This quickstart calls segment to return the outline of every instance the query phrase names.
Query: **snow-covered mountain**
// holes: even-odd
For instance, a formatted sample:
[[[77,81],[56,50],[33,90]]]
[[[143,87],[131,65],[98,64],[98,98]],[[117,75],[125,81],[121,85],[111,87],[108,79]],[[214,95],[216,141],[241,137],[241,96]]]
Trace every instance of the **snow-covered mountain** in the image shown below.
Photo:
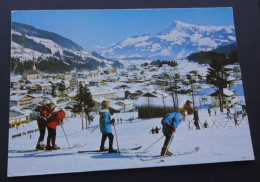
[[[153,35],[148,34],[129,38],[105,48],[97,50],[102,56],[113,58],[126,59],[142,58],[155,59],[170,59],[183,58],[191,53],[201,51],[208,51],[216,48],[220,46],[228,45],[234,43],[236,40],[235,34],[235,30],[233,26],[203,26],[193,25],[181,22],[175,20],[170,26],[157,34]]]
[[[58,34],[38,29],[32,26],[14,22],[12,22],[12,27],[11,34],[12,32],[11,51],[11,57],[20,59],[20,61],[31,60],[40,58],[45,59],[49,57],[54,57],[61,60],[67,61],[69,58],[70,62],[76,62],[82,64],[86,62],[91,63],[89,62],[94,62],[98,65],[100,63],[111,64],[111,61],[106,60],[101,58],[94,55],[88,51],[83,49],[83,48],[72,41]]]

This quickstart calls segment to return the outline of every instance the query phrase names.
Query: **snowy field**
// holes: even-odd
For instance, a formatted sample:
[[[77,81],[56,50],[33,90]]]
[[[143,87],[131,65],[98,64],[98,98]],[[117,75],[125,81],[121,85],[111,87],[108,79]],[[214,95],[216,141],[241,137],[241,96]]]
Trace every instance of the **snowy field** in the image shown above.
[[[81,145],[81,148],[64,149],[36,154],[24,153],[16,153],[15,150],[29,150],[34,149],[39,136],[39,132],[35,132],[30,134],[23,135],[20,137],[12,138],[13,135],[31,130],[37,129],[37,122],[33,121],[18,128],[9,129],[8,177],[47,174],[64,173],[93,171],[149,167],[162,166],[185,165],[192,164],[209,163],[235,161],[254,160],[254,158],[249,127],[247,116],[242,120],[242,116],[238,117],[240,125],[236,127],[233,120],[228,121],[225,112],[220,114],[218,109],[216,117],[212,111],[212,117],[209,117],[206,109],[200,109],[199,114],[202,125],[206,119],[209,124],[209,128],[198,130],[190,124],[193,118],[192,116],[188,116],[185,122],[182,122],[179,126],[169,150],[174,153],[192,151],[197,145],[201,149],[196,153],[165,158],[163,162],[159,159],[148,161],[142,161],[136,155],[134,150],[127,153],[118,154],[94,153],[86,153],[78,154],[78,150],[98,150],[100,146],[101,134],[98,127],[94,132],[93,130],[98,124],[99,117],[97,115],[89,129],[81,130],[81,118],[69,118],[64,120],[64,128],[71,146]],[[132,113],[125,113],[115,114],[111,117],[116,119],[116,129],[118,137],[119,148],[130,148],[140,146],[143,147],[137,151],[141,152],[161,137],[163,136],[161,129],[158,135],[149,133],[152,127],[156,126],[161,127],[161,118],[141,119],[137,119],[137,112]],[[159,155],[163,144],[164,138],[151,147],[147,153],[141,155],[142,159],[147,159],[152,156]],[[65,137],[61,126],[57,126],[56,144],[62,148],[67,148],[68,144]],[[123,123],[117,123],[117,118],[123,118]],[[114,137],[114,148],[117,149],[116,137]],[[131,124],[128,120],[131,116],[135,118]],[[106,147],[108,147],[108,141],[106,141]]]

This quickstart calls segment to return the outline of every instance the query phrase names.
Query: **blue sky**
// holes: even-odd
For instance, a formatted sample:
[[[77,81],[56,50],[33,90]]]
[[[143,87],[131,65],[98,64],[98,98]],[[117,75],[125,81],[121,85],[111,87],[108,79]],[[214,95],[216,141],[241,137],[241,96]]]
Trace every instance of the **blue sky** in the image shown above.
[[[128,37],[137,36],[145,34],[155,34],[166,28],[172,24],[174,20],[178,20],[187,23],[198,25],[206,25],[225,26],[234,25],[232,8],[187,8],[185,9],[150,9],[130,10],[132,9],[124,10],[57,10],[13,11],[12,14],[12,21],[18,22],[31,25],[37,28],[57,33],[65,37],[70,39],[81,46],[85,48],[98,45],[103,46],[108,46],[123,40]]]

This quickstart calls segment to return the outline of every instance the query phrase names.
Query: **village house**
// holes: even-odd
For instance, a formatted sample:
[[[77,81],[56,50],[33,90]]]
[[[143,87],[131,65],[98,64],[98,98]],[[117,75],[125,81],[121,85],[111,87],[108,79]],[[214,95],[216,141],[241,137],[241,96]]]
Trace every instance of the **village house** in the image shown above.
[[[80,85],[79,84],[85,85],[85,80],[83,79],[76,79],[74,78],[70,80],[70,87],[72,88],[76,88]]]
[[[94,80],[90,80],[89,83],[90,86],[99,86],[106,83],[106,80],[98,79],[92,79]]]
[[[29,90],[12,90],[14,89],[10,90],[10,96],[16,95],[20,95],[18,96],[29,94]]]
[[[92,95],[93,99],[98,99],[102,98],[106,100],[110,100],[115,98],[116,97],[116,93],[115,92],[111,92],[107,91],[109,92],[93,92]]]
[[[150,72],[158,71],[158,67],[151,67]]]
[[[235,104],[234,101],[235,103],[235,96],[234,98],[235,93],[234,92],[227,89],[224,89],[223,93],[224,95],[223,105],[224,107],[228,106],[229,107]],[[221,106],[219,104],[219,97],[217,92],[213,92],[215,93],[210,94],[211,100],[211,104],[213,107],[217,107]]]
[[[86,79],[87,78],[99,77],[100,75],[100,71],[99,70],[97,71],[88,72],[86,75]]]
[[[29,89],[29,93],[42,93],[42,86],[39,84],[29,84],[30,86],[25,88]]]
[[[228,76],[227,80],[228,84],[228,87],[230,87],[235,84],[236,78],[231,76]]]
[[[120,76],[124,76],[128,77],[129,74],[128,71],[123,70],[123,72],[122,70],[119,74]]]
[[[58,79],[65,80],[71,80],[72,79],[72,75],[70,74],[58,74],[60,75],[56,75],[57,80]]]
[[[120,81],[120,77],[116,76],[112,76],[108,77],[107,81],[110,82],[119,82]]]
[[[201,72],[198,76],[198,79],[201,81],[205,81],[206,79],[206,74],[202,73]]]
[[[115,104],[111,104],[109,107],[110,114],[111,113],[120,113],[124,110],[123,109],[120,105]]]
[[[70,80],[70,87],[73,88],[78,87],[79,83],[80,82],[76,79],[74,78]]]
[[[21,112],[13,110],[9,110],[9,126],[11,127],[25,123],[29,122],[30,120],[29,115],[27,115]]]
[[[143,69],[140,73],[140,75],[143,75],[145,72]]]
[[[43,83],[41,84],[43,93],[47,93],[50,94],[52,89],[52,84],[50,83]]]
[[[13,95],[15,96],[10,96],[10,107],[14,106],[25,107],[29,107],[40,102],[41,100],[41,98],[37,98],[33,96],[29,95],[17,96],[19,95]]]
[[[116,68],[113,68],[105,70],[104,69],[103,73],[106,74],[116,73]]]
[[[121,85],[116,88],[122,89],[126,89],[131,88],[127,85]]]
[[[127,67],[127,71],[131,72],[139,70],[139,68],[135,65],[131,65]]]
[[[135,99],[139,97],[139,96],[143,94],[143,92],[139,90],[132,92],[128,90],[126,91],[125,92],[125,99]]]
[[[122,107],[124,112],[129,111],[133,109],[133,102],[131,100],[125,99],[127,100],[120,101],[116,103],[118,105]]]

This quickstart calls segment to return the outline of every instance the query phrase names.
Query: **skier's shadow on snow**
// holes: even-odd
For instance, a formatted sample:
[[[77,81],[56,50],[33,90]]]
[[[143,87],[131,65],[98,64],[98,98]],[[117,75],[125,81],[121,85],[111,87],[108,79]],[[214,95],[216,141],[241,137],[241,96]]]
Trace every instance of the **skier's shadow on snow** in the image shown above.
[[[106,155],[103,154],[91,156],[91,158],[100,159],[102,159],[107,158],[105,159],[112,158],[131,158],[134,156],[129,156],[128,154],[128,156],[120,154],[120,155],[117,153],[111,153],[109,154],[104,154]]]

